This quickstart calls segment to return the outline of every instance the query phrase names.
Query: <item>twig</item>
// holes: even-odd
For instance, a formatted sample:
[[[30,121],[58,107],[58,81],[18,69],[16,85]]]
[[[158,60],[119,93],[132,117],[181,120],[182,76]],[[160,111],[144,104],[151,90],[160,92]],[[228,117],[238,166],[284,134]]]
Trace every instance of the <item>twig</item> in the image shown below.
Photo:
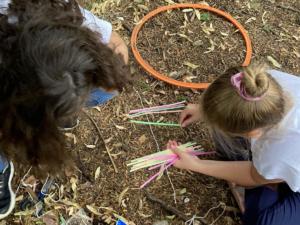
[[[300,15],[300,10],[292,8],[292,7],[280,5],[275,5],[279,8],[280,8],[288,10],[299,13]]]
[[[123,28],[129,32],[131,36],[132,32],[132,29],[128,24],[122,23]]]
[[[85,114],[91,121],[96,128],[98,132],[99,136],[102,140],[105,148],[109,156],[111,162],[113,166],[116,173],[118,173],[118,170],[113,159],[109,149],[106,145],[105,142],[104,138],[103,138],[99,127],[95,121],[86,111],[82,110]]]
[[[169,205],[160,199],[159,199],[151,194],[147,191],[145,191],[145,194],[148,200],[150,200],[150,201],[158,204],[165,210],[175,215],[179,218],[183,220],[185,222],[190,219],[187,216],[176,208],[172,206]],[[205,225],[208,224],[205,219],[200,219],[200,222]]]

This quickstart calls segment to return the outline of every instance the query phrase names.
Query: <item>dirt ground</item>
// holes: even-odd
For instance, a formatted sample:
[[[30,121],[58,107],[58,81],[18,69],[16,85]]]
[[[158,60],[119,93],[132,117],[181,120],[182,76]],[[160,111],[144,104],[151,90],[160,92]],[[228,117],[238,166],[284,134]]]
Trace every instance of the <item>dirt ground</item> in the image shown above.
[[[130,71],[136,77],[133,88],[129,87],[122,94],[103,106],[85,110],[88,114],[82,113],[80,117],[80,125],[73,131],[66,134],[69,141],[68,147],[78,169],[72,176],[55,179],[56,183],[46,201],[46,216],[39,218],[32,216],[32,210],[21,211],[19,205],[21,199],[26,197],[26,190],[22,187],[17,194],[17,208],[8,220],[0,222],[1,225],[8,224],[113,224],[121,216],[132,224],[145,225],[164,220],[173,225],[184,224],[184,219],[165,209],[162,205],[150,201],[145,192],[163,201],[166,205],[174,207],[186,217],[190,219],[193,215],[204,216],[209,212],[205,219],[207,224],[226,225],[239,225],[241,222],[238,209],[225,182],[205,176],[172,168],[159,180],[152,182],[144,191],[138,188],[152,173],[145,171],[130,173],[126,165],[129,160],[149,154],[163,148],[169,139],[175,139],[183,142],[194,141],[202,145],[207,150],[212,150],[213,146],[204,124],[198,124],[186,129],[165,127],[151,127],[129,123],[126,113],[132,109],[171,103],[179,101],[197,102],[201,92],[174,87],[153,79],[138,66],[131,54]],[[229,23],[213,15],[200,11],[202,18],[198,19],[194,12],[173,11],[160,16],[147,23],[139,36],[138,46],[142,55],[154,68],[178,80],[193,81],[210,81],[231,66],[240,65],[243,60],[245,49],[241,37]],[[261,59],[269,63],[271,67],[295,74],[300,74],[300,0],[254,0],[250,1],[236,0],[209,0],[207,4],[228,12],[242,24],[249,33],[253,46],[253,60]],[[104,0],[82,0],[84,6],[112,23],[116,31],[120,33],[129,45],[130,36],[135,24],[150,11],[160,6],[171,4],[172,0]],[[176,122],[178,115],[166,115],[162,116],[149,116],[150,121]],[[17,171],[15,183],[17,187],[28,168]],[[95,120],[101,134],[101,139],[96,127],[87,115]],[[117,173],[106,150],[108,150],[116,167]],[[77,213],[80,208],[84,210],[85,215]],[[173,2],[198,2],[196,1],[177,1]],[[74,219],[66,223],[70,217]],[[87,218],[80,222],[80,218]]]

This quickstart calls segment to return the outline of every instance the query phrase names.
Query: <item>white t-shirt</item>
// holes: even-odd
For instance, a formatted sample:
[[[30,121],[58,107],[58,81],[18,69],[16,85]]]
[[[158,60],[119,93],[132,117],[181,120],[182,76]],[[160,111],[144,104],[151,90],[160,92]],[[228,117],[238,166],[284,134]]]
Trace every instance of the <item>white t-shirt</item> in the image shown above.
[[[285,181],[294,192],[300,192],[300,77],[274,70],[270,70],[269,74],[276,79],[286,93],[287,92],[292,98],[293,104],[292,109],[287,114],[276,128],[271,129],[258,139],[252,141],[251,149],[253,157],[253,163],[259,174],[260,174],[267,179],[281,179]]]
[[[80,10],[84,18],[83,25],[83,26],[87,27],[93,31],[97,32],[97,33],[101,34],[101,40],[103,44],[108,44],[110,40],[112,32],[112,25],[108,22],[101,19],[100,19],[89,11],[80,7]],[[6,14],[7,12],[8,4],[9,4],[11,0],[0,0],[0,13],[2,14]],[[16,18],[9,18],[9,20],[13,23],[17,21]]]

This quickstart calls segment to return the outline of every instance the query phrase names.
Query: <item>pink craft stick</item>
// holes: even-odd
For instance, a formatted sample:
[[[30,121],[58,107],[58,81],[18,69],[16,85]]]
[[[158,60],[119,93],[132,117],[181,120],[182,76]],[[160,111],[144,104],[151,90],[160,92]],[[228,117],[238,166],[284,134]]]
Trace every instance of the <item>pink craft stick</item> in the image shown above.
[[[136,114],[130,115],[128,116],[131,117],[135,117],[151,114],[160,114],[175,113],[179,113],[183,111],[184,110],[175,110],[173,111],[165,111],[153,112],[149,111],[151,112],[147,112],[142,114],[134,115]]]
[[[158,164],[160,165],[151,166],[153,167],[148,168],[148,170],[153,170],[162,166],[162,164]],[[165,161],[165,163],[169,163],[170,162],[175,158],[177,158],[177,156],[175,156]]]
[[[143,188],[157,177],[160,175],[161,171],[158,172],[149,178],[144,184],[140,186],[140,190],[141,189]],[[174,164],[178,158],[177,156],[176,158],[175,158],[168,164],[167,164],[163,170],[164,171]]]
[[[167,108],[169,107],[178,105],[183,104],[186,102],[184,101],[181,102],[170,104],[165,105],[157,106],[146,108],[137,109],[129,111],[129,113],[134,113],[143,111],[148,110],[162,108]]]

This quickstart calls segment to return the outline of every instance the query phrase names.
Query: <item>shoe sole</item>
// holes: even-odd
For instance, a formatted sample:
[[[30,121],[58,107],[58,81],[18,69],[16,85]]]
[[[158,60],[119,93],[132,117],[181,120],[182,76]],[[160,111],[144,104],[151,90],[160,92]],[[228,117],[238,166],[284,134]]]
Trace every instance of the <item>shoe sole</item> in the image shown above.
[[[8,185],[11,198],[10,205],[8,210],[5,214],[1,214],[0,216],[0,220],[8,216],[13,210],[15,206],[16,199],[15,194],[12,189],[12,179],[14,175],[14,167],[12,162],[10,162],[10,167],[11,173],[10,171],[9,181]]]

